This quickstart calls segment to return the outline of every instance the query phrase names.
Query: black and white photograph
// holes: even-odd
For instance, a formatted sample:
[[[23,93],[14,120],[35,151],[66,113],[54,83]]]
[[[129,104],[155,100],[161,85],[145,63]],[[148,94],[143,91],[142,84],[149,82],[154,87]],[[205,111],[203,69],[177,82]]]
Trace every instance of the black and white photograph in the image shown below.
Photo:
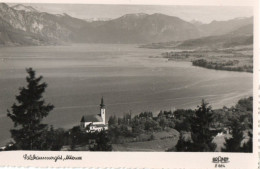
[[[33,151],[114,152],[167,152],[217,152],[253,154],[253,116],[258,113],[253,111],[254,45],[254,11],[252,6],[245,6],[163,5],[98,4],[34,3],[10,3],[0,2],[0,9],[0,152],[27,150]]]

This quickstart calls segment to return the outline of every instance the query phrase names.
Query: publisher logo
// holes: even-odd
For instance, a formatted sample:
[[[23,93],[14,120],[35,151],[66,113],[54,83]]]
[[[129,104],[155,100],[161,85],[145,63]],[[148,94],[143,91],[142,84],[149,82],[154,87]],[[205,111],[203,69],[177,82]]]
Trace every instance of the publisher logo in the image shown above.
[[[213,157],[213,158],[212,162],[215,163],[229,163],[229,158],[228,157],[224,157],[218,156],[220,157]]]
[[[229,157],[223,157],[219,156],[217,157],[213,157],[212,162],[213,163],[215,163],[215,168],[224,168],[226,163],[227,163],[231,162],[229,161]]]

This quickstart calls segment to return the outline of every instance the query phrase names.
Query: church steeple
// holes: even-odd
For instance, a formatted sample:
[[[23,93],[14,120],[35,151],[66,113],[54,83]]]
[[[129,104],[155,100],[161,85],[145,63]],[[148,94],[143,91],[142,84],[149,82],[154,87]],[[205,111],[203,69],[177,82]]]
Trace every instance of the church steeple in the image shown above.
[[[105,124],[105,106],[103,97],[101,98],[100,109],[100,115],[103,121],[103,124]]]
[[[101,109],[105,108],[103,96],[102,95],[100,107]]]

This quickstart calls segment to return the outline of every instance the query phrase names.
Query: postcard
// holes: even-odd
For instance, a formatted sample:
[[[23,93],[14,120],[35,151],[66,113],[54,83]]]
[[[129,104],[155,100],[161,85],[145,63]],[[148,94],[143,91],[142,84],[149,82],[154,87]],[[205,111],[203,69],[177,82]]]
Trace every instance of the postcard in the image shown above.
[[[4,167],[95,168],[136,168],[207,169],[212,168],[249,169],[258,168],[258,79],[259,63],[258,57],[259,33],[259,20],[256,0],[248,1],[244,0],[216,1],[210,0],[178,1],[162,0],[147,1],[109,0],[88,1],[78,0],[74,1],[62,0],[48,1],[38,0],[33,1],[19,0],[0,0],[0,7],[0,166]]]

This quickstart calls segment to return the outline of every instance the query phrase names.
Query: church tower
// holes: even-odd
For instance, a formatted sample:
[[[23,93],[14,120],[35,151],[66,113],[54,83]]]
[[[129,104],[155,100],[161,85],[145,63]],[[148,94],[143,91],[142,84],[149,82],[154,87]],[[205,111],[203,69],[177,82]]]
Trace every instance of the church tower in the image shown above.
[[[105,109],[104,100],[102,96],[101,100],[100,109],[100,115],[103,120],[103,124],[105,124]]]

